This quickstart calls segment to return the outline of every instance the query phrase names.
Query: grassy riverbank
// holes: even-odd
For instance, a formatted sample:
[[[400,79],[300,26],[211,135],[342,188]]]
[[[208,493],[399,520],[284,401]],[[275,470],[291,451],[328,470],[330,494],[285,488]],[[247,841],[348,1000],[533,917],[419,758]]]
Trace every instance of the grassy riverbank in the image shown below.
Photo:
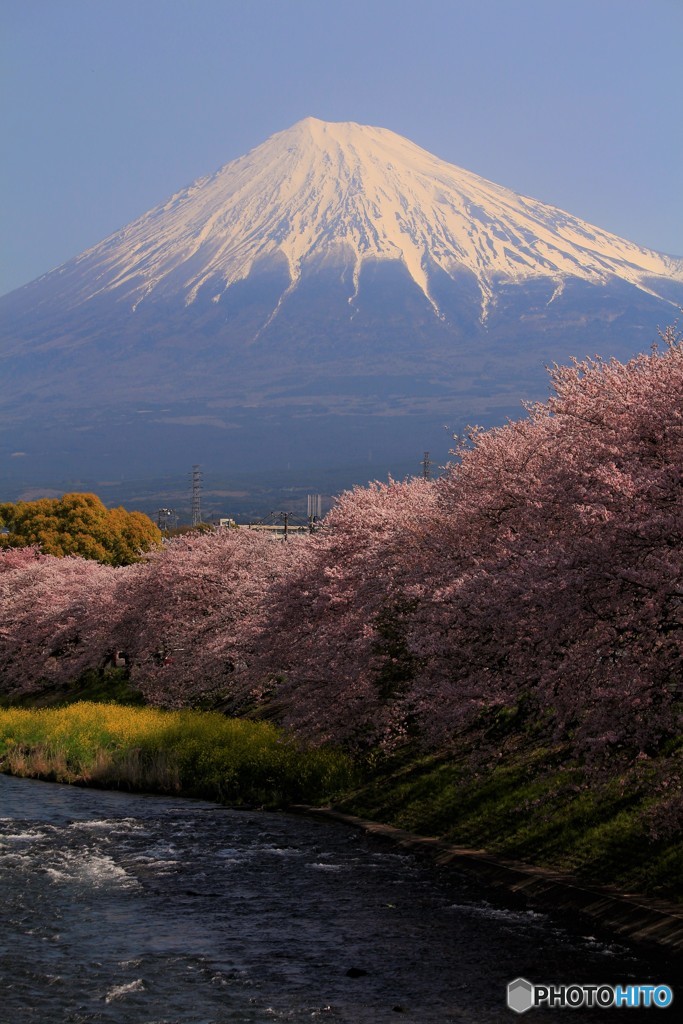
[[[149,792],[172,793],[201,797],[236,805],[280,807],[296,801],[315,802],[330,800],[353,784],[354,772],[350,759],[335,750],[305,748],[268,723],[228,719],[219,714],[186,710],[168,711],[80,701],[62,708],[0,709],[0,770],[21,776],[42,778],[54,781]]]
[[[423,835],[438,836],[458,846],[487,851],[508,858],[570,874],[585,882],[613,886],[623,892],[635,892],[683,903],[683,846],[681,842],[680,793],[675,781],[680,766],[683,742],[672,743],[659,757],[618,765],[602,774],[589,771],[562,746],[543,746],[517,734],[504,743],[500,757],[472,769],[472,736],[458,751],[427,756],[416,753],[391,757],[375,770],[369,782],[336,803],[339,810]]]
[[[511,732],[496,739],[499,757],[475,758],[481,733],[462,738],[457,750],[430,755],[407,749],[359,769],[340,751],[306,748],[269,723],[229,719],[215,712],[172,711],[81,701],[62,707],[0,709],[0,771],[63,782],[202,797],[234,805],[285,807],[291,803],[332,804],[345,812],[421,834],[574,875],[584,881],[683,902],[683,848],[680,825],[680,769],[683,741],[672,742],[657,755],[628,764],[616,762],[609,772],[597,773],[572,759],[566,747],[543,744],[532,732]]]

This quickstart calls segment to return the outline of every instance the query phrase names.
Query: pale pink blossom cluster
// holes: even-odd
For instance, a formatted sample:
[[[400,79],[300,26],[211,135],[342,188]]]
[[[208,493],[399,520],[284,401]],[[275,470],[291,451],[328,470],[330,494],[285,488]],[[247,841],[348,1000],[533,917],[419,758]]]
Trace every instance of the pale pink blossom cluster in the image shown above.
[[[409,736],[441,746],[484,713],[526,716],[589,757],[616,750],[646,753],[677,732],[676,709],[682,697],[683,613],[683,348],[672,330],[666,331],[662,348],[629,363],[586,361],[551,370],[552,398],[528,408],[526,418],[489,431],[472,430],[458,445],[453,463],[439,480],[376,483],[343,494],[317,535],[283,544],[247,531],[227,530],[177,539],[135,566],[113,569],[79,559],[45,557],[33,549],[0,554],[0,686],[5,693],[40,687],[47,681],[66,681],[124,651],[132,681],[154,703],[170,706],[206,702],[237,709],[259,702],[307,737],[392,745]]]
[[[110,625],[116,615],[116,587],[119,571],[95,561],[73,556],[61,558],[43,554],[35,547],[3,549],[0,553],[0,692],[11,694],[64,684],[77,678],[89,669],[100,665],[109,640]]]

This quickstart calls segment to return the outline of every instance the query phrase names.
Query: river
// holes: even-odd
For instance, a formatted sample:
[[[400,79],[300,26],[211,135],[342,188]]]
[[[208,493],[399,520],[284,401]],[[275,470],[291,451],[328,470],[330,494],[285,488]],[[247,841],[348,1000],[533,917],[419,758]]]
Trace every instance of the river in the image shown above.
[[[386,847],[341,824],[279,814],[228,810],[207,802],[82,789],[0,776],[0,1020],[5,1024],[209,1024],[323,1021],[348,1024],[475,1022],[481,1024],[518,1019],[505,1005],[506,983],[520,975],[534,982],[634,983],[673,981],[668,960],[595,935],[573,921],[505,904],[478,883]],[[571,1021],[605,1021],[604,1009],[571,1010]],[[568,1011],[533,1009],[530,1021],[555,1021]],[[652,1017],[658,1010],[630,1010],[628,1019]]]

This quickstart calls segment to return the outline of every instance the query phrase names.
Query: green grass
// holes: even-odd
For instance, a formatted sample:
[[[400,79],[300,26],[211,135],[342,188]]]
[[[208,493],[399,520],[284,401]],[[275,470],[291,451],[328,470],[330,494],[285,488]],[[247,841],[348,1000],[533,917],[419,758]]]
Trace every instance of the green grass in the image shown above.
[[[680,766],[681,743],[667,752],[665,766],[653,758],[645,769],[641,765],[622,766],[616,777],[589,774],[563,747],[545,747],[521,735],[505,745],[502,758],[472,770],[471,739],[449,754],[427,756],[406,752],[386,762],[367,783],[339,803],[342,810],[421,834],[439,836],[459,846],[485,850],[510,858],[572,874],[583,880],[678,901],[683,900],[683,847],[680,830],[672,826],[652,829],[652,822],[667,817],[665,807],[669,792],[657,781]]]
[[[167,711],[81,701],[63,708],[25,709],[20,708],[0,709],[0,769],[13,774],[50,779],[57,781],[152,792],[176,793],[212,799],[234,805],[281,807],[294,802],[314,803],[329,800],[351,785],[356,776],[350,759],[335,749],[307,749],[270,723],[229,719],[218,713],[185,710]]]

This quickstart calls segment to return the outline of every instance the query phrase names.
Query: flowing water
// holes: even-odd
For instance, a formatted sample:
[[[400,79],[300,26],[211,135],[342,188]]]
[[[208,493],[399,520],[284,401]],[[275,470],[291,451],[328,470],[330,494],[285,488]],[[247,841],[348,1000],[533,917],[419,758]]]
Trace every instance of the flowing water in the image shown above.
[[[507,982],[520,975],[535,982],[672,983],[671,962],[590,934],[578,925],[534,911],[507,906],[485,889],[452,871],[439,871],[408,854],[398,853],[345,826],[278,814],[232,811],[204,802],[79,789],[0,776],[0,1021],[4,1024],[227,1024],[231,1022],[324,1021],[367,1024],[404,1020],[427,1024],[455,1021],[481,1024],[518,1019],[504,1004]],[[605,1021],[605,1010],[532,1010],[530,1021],[558,1020]],[[655,1015],[653,1010],[629,1010],[629,1019]]]

